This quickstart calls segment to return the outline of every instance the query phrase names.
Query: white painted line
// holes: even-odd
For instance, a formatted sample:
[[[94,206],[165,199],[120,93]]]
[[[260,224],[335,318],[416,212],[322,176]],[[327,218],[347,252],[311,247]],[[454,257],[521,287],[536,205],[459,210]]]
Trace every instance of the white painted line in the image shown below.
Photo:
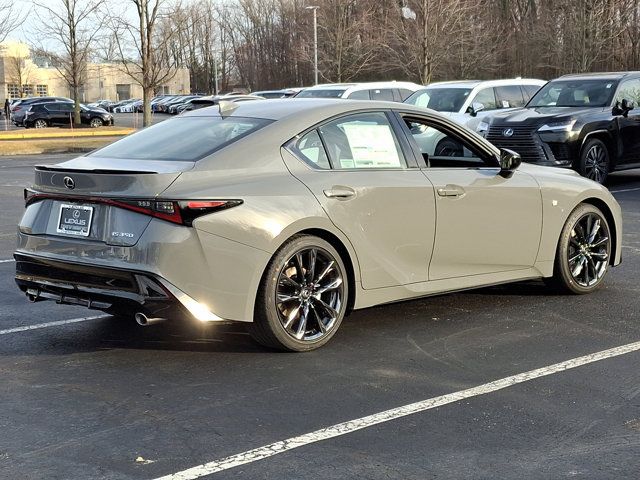
[[[625,192],[636,191],[640,190],[640,187],[636,188],[632,188],[619,190],[610,190],[610,193],[614,194],[615,193],[621,193]]]
[[[8,334],[21,332],[45,328],[64,325],[69,324],[82,322],[99,319],[106,318],[109,316],[107,315],[100,315],[96,316],[84,317],[79,318],[64,320],[24,326],[18,327],[2,330],[0,330],[0,335],[4,335]]]
[[[354,432],[372,426],[469,398],[490,393],[542,377],[554,374],[588,364],[640,350],[640,342],[635,342],[537,369],[507,377],[468,389],[395,408],[357,419],[338,424],[309,433],[283,440],[221,459],[193,467],[183,471],[157,478],[156,480],[191,480],[277,455],[296,448]]]
[[[6,259],[4,260],[0,260],[0,263],[8,263],[16,261],[13,259]]]

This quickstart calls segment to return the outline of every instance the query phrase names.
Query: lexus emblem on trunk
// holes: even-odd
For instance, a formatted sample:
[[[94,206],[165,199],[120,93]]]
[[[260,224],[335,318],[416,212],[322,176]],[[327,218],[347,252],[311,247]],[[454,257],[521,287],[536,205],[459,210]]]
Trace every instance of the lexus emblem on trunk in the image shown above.
[[[69,189],[74,189],[75,187],[75,182],[71,177],[67,176],[66,175],[63,179],[64,186]]]
[[[503,130],[503,136],[507,137],[511,137],[514,133],[514,132],[513,128],[507,128]]]

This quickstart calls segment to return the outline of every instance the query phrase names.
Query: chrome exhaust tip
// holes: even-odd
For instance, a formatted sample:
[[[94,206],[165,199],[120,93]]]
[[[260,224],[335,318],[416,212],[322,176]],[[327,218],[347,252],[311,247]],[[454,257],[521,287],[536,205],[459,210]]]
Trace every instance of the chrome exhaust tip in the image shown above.
[[[168,319],[164,318],[153,318],[147,317],[144,313],[140,312],[139,312],[135,314],[135,319],[138,324],[142,326],[148,326],[166,321]]]

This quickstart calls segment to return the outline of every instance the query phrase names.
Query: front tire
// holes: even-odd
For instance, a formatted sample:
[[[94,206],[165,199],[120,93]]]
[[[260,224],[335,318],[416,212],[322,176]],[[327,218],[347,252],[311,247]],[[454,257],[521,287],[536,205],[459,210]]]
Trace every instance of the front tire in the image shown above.
[[[591,139],[587,141],[582,150],[578,167],[578,172],[583,176],[604,185],[610,170],[610,156],[606,145],[600,139]]]
[[[345,315],[347,304],[349,284],[346,268],[339,254],[333,246],[321,238],[309,235],[296,235],[277,251],[266,270],[257,295],[254,322],[249,325],[249,331],[255,340],[265,346],[282,350],[299,352],[313,350],[327,343],[337,331]]]
[[[91,117],[90,124],[89,122],[91,128],[97,128],[103,126],[103,122],[100,118],[96,117],[92,118]]]
[[[608,270],[611,253],[611,236],[609,226],[606,218],[600,210],[591,204],[581,204],[571,213],[564,226],[558,244],[554,268],[554,276],[549,281],[550,285],[558,290],[569,293],[578,294],[591,293],[600,286]]]

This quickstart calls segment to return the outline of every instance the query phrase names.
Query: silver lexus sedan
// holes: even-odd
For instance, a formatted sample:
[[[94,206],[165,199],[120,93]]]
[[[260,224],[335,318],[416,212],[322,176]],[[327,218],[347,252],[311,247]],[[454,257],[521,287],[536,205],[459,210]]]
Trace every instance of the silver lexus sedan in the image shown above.
[[[431,111],[396,103],[307,99],[220,104],[157,124],[85,156],[59,164],[36,166],[34,185],[25,191],[26,210],[20,223],[16,256],[16,283],[31,301],[52,300],[134,317],[141,324],[186,317],[200,322],[245,321],[255,339],[268,347],[294,351],[312,350],[326,343],[336,333],[346,313],[381,303],[526,279],[543,278],[555,288],[578,294],[589,293],[601,284],[609,267],[620,263],[622,230],[620,206],[605,188],[571,171],[525,165],[514,152],[498,150],[478,135]]]

